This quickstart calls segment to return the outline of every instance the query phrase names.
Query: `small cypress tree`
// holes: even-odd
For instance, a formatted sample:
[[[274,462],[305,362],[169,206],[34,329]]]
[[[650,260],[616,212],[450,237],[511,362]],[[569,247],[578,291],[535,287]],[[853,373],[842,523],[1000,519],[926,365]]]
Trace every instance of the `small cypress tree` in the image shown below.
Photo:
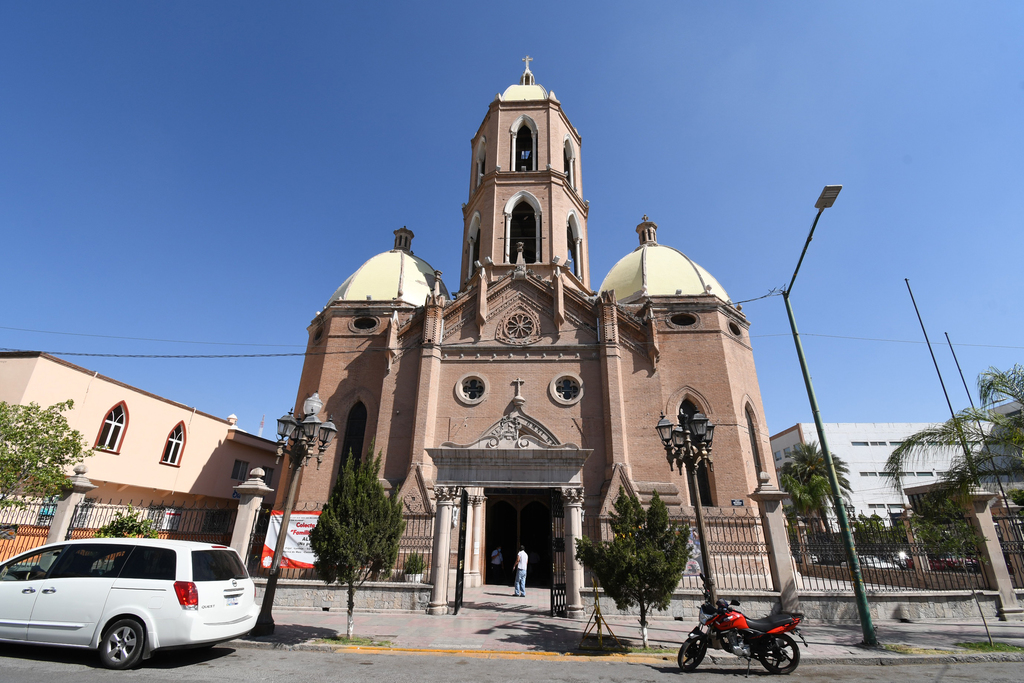
[[[370,576],[388,577],[397,558],[400,538],[405,528],[400,499],[396,492],[389,498],[379,480],[381,456],[360,463],[350,453],[325,508],[310,535],[311,546],[316,556],[315,567],[320,577],[327,583],[336,583],[348,586],[347,615],[347,637],[352,639],[354,631],[354,601],[357,587],[362,585]]]
[[[611,526],[614,536],[612,541],[595,544],[585,537],[577,540],[576,558],[593,570],[606,594],[613,598],[618,609],[624,610],[634,606],[639,606],[642,643],[645,648],[649,647],[647,615],[652,608],[662,610],[669,606],[672,594],[679,582],[690,555],[688,526],[670,523],[666,506],[656,491],[646,512],[637,499],[629,496],[621,486],[611,517]]]

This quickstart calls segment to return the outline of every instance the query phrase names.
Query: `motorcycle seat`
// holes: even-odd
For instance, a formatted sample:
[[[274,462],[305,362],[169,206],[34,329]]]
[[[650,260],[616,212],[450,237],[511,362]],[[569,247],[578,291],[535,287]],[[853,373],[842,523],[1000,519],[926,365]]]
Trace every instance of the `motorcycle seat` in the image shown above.
[[[773,614],[761,619],[747,619],[747,624],[749,628],[763,632],[767,632],[776,627],[789,623],[793,617],[788,614]]]

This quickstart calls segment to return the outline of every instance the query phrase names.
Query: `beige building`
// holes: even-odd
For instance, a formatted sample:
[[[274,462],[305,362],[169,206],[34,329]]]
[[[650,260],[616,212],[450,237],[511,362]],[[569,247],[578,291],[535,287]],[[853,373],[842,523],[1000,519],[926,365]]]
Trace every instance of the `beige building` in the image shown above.
[[[66,416],[71,427],[81,432],[91,450],[85,461],[89,479],[98,487],[88,494],[91,499],[131,502],[143,505],[177,504],[184,505],[228,503],[236,495],[232,488],[247,478],[251,469],[261,467],[268,472],[267,483],[276,487],[276,443],[247,433],[236,427],[234,417],[219,418],[123,383],[38,351],[0,353],[0,401],[16,404],[37,403],[44,407],[72,398],[75,406]]]
[[[656,490],[675,516],[693,513],[683,476],[670,468],[655,428],[660,416],[703,411],[716,426],[713,471],[701,470],[699,491],[703,506],[751,509],[761,470],[775,477],[746,318],[716,279],[679,250],[659,243],[658,226],[645,216],[636,229],[639,243],[597,285],[589,267],[588,201],[584,200],[580,137],[554,93],[537,84],[528,67],[520,80],[491,101],[470,146],[468,199],[463,206],[464,225],[451,234],[452,248],[462,252],[457,292],[452,296],[433,267],[412,253],[412,230],[396,229],[393,249],[372,258],[343,282],[308,328],[308,352],[299,386],[298,405],[315,391],[324,401],[322,420],[331,415],[340,430],[320,469],[305,469],[297,502],[308,506],[326,501],[345,456],[368,457],[370,444],[383,455],[383,476],[390,487],[400,487],[407,516],[434,518],[434,613],[446,610],[446,560],[454,506],[464,489],[468,495],[467,582],[482,581],[486,556],[500,543],[510,560],[521,543],[531,555],[530,580],[554,587],[568,585],[568,612],[579,612],[580,571],[571,554],[572,540],[606,517],[621,486],[647,502]],[[672,224],[672,234],[683,235],[685,226]]]

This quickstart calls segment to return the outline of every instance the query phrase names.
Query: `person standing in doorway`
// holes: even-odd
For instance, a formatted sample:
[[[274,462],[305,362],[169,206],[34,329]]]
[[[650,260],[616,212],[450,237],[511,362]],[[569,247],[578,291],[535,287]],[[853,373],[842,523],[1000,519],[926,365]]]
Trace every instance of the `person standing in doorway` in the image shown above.
[[[525,547],[521,545],[513,568],[515,572],[515,596],[520,597],[525,597],[525,584],[527,573],[528,555],[525,551]]]
[[[503,585],[505,581],[503,567],[503,561],[502,546],[498,545],[492,552],[490,557],[491,579],[491,583],[496,581]]]

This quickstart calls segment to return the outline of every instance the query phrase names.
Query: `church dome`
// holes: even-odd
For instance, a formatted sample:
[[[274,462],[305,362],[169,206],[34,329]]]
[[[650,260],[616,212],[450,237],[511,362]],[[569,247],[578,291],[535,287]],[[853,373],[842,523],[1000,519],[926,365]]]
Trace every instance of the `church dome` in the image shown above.
[[[533,75],[529,68],[529,62],[533,59],[528,57],[523,60],[527,63],[526,69],[520,79],[519,84],[510,85],[501,96],[501,101],[513,101],[546,100],[548,97],[548,92],[544,87],[537,84]]]
[[[704,294],[711,294],[727,302],[731,301],[724,289],[710,273],[681,252],[671,247],[658,244],[656,240],[657,225],[649,221],[645,215],[643,221],[637,228],[641,243],[639,247],[616,263],[609,272],[600,286],[599,291],[613,291],[618,301],[630,302],[649,296],[688,296]]]
[[[432,293],[435,283],[435,270],[426,261],[413,255],[409,249],[413,233],[405,228],[395,231],[395,246],[393,250],[376,255],[367,261],[341,284],[329,300],[328,306],[336,301],[397,301],[418,306],[423,306],[427,296]],[[448,292],[443,282],[438,280],[440,293],[448,297]]]

